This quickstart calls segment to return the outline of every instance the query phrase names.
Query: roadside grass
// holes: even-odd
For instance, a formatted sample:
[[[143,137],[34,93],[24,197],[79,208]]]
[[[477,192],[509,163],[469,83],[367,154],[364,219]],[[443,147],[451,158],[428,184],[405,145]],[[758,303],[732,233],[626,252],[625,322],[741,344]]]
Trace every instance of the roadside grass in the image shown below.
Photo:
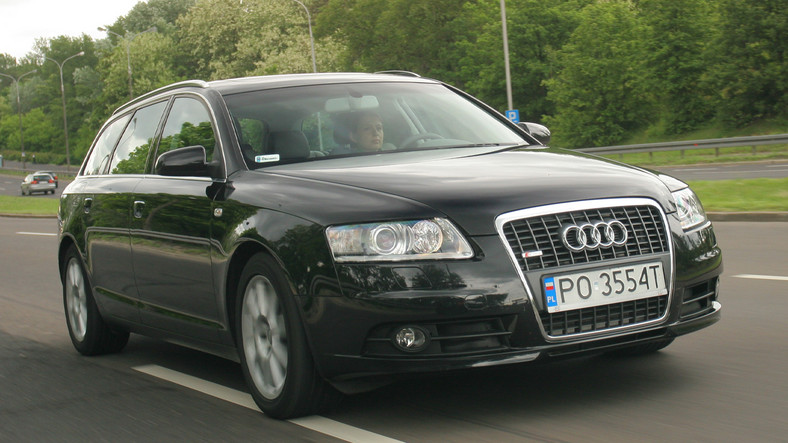
[[[729,180],[715,181],[692,181],[688,183],[699,197],[703,204],[705,210],[709,212],[770,212],[774,211],[781,212],[788,211],[788,178],[773,179],[767,178]]]
[[[669,151],[645,153],[630,153],[605,155],[604,157],[630,164],[646,167],[677,165],[724,163],[757,161],[780,160],[788,159],[788,145],[767,145],[747,147],[715,148],[680,151]]]
[[[59,203],[58,199],[39,197],[35,196],[0,196],[0,214],[28,215],[43,216],[47,215],[52,216],[56,216]]]

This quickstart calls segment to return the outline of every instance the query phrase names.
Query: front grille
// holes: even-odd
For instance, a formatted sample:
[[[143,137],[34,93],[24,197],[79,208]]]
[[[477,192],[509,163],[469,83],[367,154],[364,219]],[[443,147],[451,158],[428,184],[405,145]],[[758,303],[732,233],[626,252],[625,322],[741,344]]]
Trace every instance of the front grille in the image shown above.
[[[392,342],[392,336],[401,325],[382,325],[371,331],[367,338],[363,354],[368,357],[407,357],[418,358],[439,356],[444,357],[470,355],[482,352],[506,351],[510,348],[509,340],[514,326],[514,316],[433,323],[410,323],[419,326],[428,331],[430,336],[430,345],[422,351],[417,353],[405,353],[394,346]]]
[[[604,266],[606,261],[615,261],[616,267],[629,260],[643,261],[642,256],[661,260],[667,266],[670,249],[669,233],[661,209],[652,200],[638,199],[611,199],[558,204],[504,214],[497,222],[499,232],[521,272],[526,287],[534,289],[530,292],[535,298],[535,308],[546,337],[562,337],[592,333],[656,321],[664,317],[668,311],[669,295],[654,296],[649,298],[553,313],[547,312],[540,283],[545,276],[559,275],[562,267],[573,268],[564,272],[580,272],[584,269]],[[601,222],[609,223],[614,220],[620,222],[627,228],[627,240],[623,245],[573,251],[566,246],[561,238],[563,231],[573,225],[579,226]],[[671,270],[665,267],[665,276],[668,282],[672,279]]]
[[[572,265],[589,263],[611,259],[634,257],[650,254],[668,252],[669,248],[663,221],[658,208],[647,205],[636,206],[614,207],[566,212],[520,219],[507,222],[502,227],[505,238],[523,272]],[[561,239],[561,231],[564,226],[603,221],[613,219],[620,220],[628,229],[628,239],[625,245],[598,249],[590,251],[573,252],[564,245]],[[525,258],[524,253],[541,250],[541,255]]]
[[[541,312],[540,317],[546,333],[552,337],[593,332],[656,320],[663,316],[667,307],[667,295],[644,299],[555,313]]]

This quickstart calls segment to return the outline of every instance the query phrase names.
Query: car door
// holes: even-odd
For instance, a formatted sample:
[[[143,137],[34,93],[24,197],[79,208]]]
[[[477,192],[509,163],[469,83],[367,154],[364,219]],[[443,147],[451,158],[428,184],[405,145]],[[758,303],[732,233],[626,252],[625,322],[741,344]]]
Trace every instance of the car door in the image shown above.
[[[131,214],[133,190],[142,179],[150,148],[154,141],[167,101],[163,101],[137,109],[127,120],[121,136],[112,150],[106,150],[107,146],[99,146],[104,151],[86,165],[86,172],[96,173],[86,177],[82,194],[84,198],[82,202],[86,228],[85,235],[86,254],[95,294],[107,314],[135,322],[139,320],[138,299],[131,256],[129,225]],[[115,125],[121,126],[122,119],[115,122],[107,131],[116,131]],[[107,144],[112,144],[112,134],[108,134]]]
[[[213,216],[212,201],[207,192],[213,181],[208,177],[170,177],[150,173],[140,182],[134,193],[131,227],[132,251],[137,286],[142,307],[141,316],[143,323],[153,327],[212,341],[218,340],[219,319],[211,266],[211,220]],[[198,145],[205,147],[210,162],[216,143],[214,125],[207,107],[201,99],[193,96],[175,97],[165,122],[156,157],[167,151],[183,147]]]

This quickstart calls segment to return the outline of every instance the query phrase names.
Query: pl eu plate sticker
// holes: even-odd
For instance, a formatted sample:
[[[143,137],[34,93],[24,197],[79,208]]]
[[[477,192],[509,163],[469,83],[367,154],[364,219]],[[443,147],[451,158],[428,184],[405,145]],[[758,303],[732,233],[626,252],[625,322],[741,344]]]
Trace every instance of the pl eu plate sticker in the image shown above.
[[[554,278],[550,277],[551,278],[545,278],[544,282],[544,286],[547,304],[548,307],[557,307],[557,301],[555,289]]]

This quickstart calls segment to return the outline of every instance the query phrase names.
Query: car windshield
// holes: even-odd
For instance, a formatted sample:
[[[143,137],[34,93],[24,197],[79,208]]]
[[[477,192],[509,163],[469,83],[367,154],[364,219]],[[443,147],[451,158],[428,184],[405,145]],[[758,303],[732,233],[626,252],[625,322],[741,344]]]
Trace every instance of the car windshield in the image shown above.
[[[425,83],[392,83],[362,83],[307,86],[265,90],[233,94],[225,97],[246,163],[253,169],[295,162],[394,152],[410,152],[444,148],[512,146],[530,143],[525,138],[488,111],[442,85]]]

